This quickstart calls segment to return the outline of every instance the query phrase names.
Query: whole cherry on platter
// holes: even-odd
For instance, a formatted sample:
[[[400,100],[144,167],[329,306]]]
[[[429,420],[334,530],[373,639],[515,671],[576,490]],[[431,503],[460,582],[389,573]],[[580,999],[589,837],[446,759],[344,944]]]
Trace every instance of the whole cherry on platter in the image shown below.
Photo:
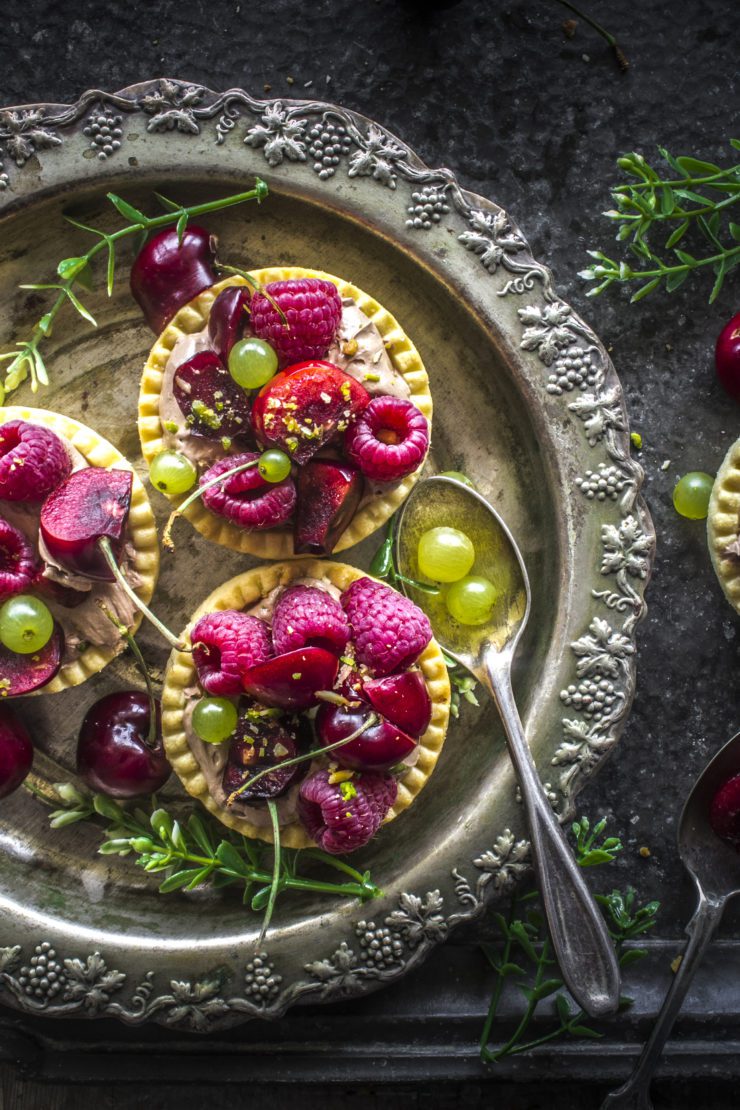
[[[111,692],[92,705],[85,715],[79,734],[77,753],[77,772],[91,789],[120,799],[153,793],[162,787],[170,775],[170,767],[163,750],[159,706],[156,705],[155,722],[152,728],[150,697],[146,692],[132,690]]]
[[[740,313],[737,313],[724,327],[717,340],[715,351],[715,361],[717,374],[721,384],[728,393],[736,399],[740,401]]]
[[[18,788],[30,771],[33,759],[33,746],[28,733],[23,725],[13,713],[5,706],[0,705],[0,798],[6,797]]]
[[[214,268],[215,256],[215,240],[205,228],[190,224],[180,237],[176,228],[168,228],[153,236],[140,251],[133,264],[130,277],[131,292],[140,307],[149,325],[155,333],[160,333],[181,307],[218,281]]]

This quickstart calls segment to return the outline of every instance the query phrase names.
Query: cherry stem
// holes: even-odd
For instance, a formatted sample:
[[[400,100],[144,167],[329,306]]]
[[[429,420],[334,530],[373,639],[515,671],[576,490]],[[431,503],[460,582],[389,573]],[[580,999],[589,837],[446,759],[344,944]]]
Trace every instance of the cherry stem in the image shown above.
[[[216,262],[216,268],[222,271],[240,276],[257,292],[261,293],[268,301],[278,314],[285,329],[290,331],[290,326],[287,317],[275,299],[248,271],[229,265]],[[248,307],[245,311],[249,312]]]
[[[98,546],[117,582],[127,596],[135,606],[154,626],[173,648],[183,652],[190,652],[188,645],[174,635],[137,595],[126,579],[117,562],[108,537],[101,537],[98,541]]]
[[[250,778],[227,798],[227,807],[231,806],[238,797],[262,778],[275,771],[313,759],[320,755],[334,750],[345,745],[357,738],[376,723],[378,719],[376,713],[371,713],[363,725],[344,738],[324,747],[311,751],[265,768]]]
[[[184,514],[187,508],[202,496],[203,492],[240,473],[258,465],[259,457],[226,471],[210,479],[195,490],[170,514],[162,535],[162,544],[170,553],[176,549],[171,536],[172,529],[177,518]]]
[[[273,800],[268,800],[267,804],[271,819],[274,845],[274,854],[273,871],[269,897],[256,947],[259,949],[263,941],[268,928],[271,921],[280,885],[281,855],[281,843],[279,819],[277,807]]]
[[[135,659],[146,685],[150,709],[150,721],[148,734],[145,740],[146,746],[153,750],[157,747],[157,701],[150,673],[141,651],[133,633],[125,626],[105,604],[102,600],[98,599],[98,604],[101,610],[116,628],[121,636],[125,640]]]

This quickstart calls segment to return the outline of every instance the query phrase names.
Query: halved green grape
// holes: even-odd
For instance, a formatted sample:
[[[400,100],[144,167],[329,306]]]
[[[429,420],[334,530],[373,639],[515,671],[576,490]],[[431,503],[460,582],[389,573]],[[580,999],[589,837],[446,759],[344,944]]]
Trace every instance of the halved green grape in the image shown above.
[[[499,596],[499,592],[490,580],[481,576],[469,576],[451,585],[445,595],[446,606],[451,616],[463,625],[483,625],[490,619],[493,607]]]
[[[174,450],[163,450],[156,455],[151,464],[149,474],[150,480],[154,486],[166,494],[171,495],[183,494],[192,488],[197,478],[196,468],[186,456]]]
[[[10,598],[0,607],[0,643],[10,651],[17,654],[31,654],[40,650],[49,642],[54,630],[54,620],[50,611],[43,601],[31,595],[20,594]]]
[[[276,373],[278,366],[277,352],[267,343],[257,338],[249,338],[240,341],[233,346],[228,357],[228,370],[235,382],[246,390],[262,388]]]
[[[201,740],[207,743],[219,744],[225,741],[234,733],[237,723],[237,711],[235,705],[225,697],[204,697],[195,705],[192,716],[192,727]]]
[[[418,565],[421,573],[432,580],[444,583],[453,583],[466,576],[472,567],[475,559],[475,548],[469,537],[459,529],[443,526],[428,529],[421,537],[418,546]]]
[[[288,477],[291,471],[291,461],[288,455],[278,449],[270,449],[261,454],[258,464],[258,472],[264,480],[271,483],[279,483]]]
[[[679,514],[690,519],[700,520],[707,518],[709,502],[715,478],[704,472],[689,472],[680,479],[673,491],[673,501],[674,507]]]

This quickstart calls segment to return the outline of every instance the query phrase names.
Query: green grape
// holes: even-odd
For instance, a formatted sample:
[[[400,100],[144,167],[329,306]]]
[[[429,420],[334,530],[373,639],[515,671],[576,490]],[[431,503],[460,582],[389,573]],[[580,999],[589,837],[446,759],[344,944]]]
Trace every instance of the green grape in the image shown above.
[[[468,476],[461,472],[452,470],[450,471],[441,472],[440,476],[452,478],[471,488],[475,488],[473,481]]]
[[[704,472],[689,472],[680,479],[673,491],[673,501],[674,507],[679,514],[687,518],[696,520],[705,519],[708,514],[708,506],[714,482],[713,477]]]
[[[0,607],[0,642],[10,651],[17,654],[31,654],[40,650],[49,642],[54,630],[54,619],[48,607],[40,600],[34,596],[21,594],[10,598]]]
[[[249,338],[236,343],[229,354],[228,361],[229,373],[236,383],[246,390],[262,388],[276,373],[278,366],[277,352],[267,343],[257,338]]]
[[[225,697],[204,697],[195,706],[192,716],[192,727],[201,740],[207,743],[219,744],[225,741],[234,733],[237,723],[237,711],[235,705]]]
[[[448,611],[455,620],[464,625],[483,625],[490,619],[493,607],[500,593],[489,579],[481,576],[469,576],[456,582],[446,591],[445,600]]]
[[[264,480],[271,483],[279,483],[288,477],[291,471],[291,461],[287,454],[278,449],[271,449],[262,453],[258,463],[258,472]]]
[[[421,536],[418,546],[418,565],[421,573],[432,580],[445,583],[455,582],[467,575],[473,565],[475,558],[475,551],[473,543],[467,535],[456,528],[440,526],[428,530]]]
[[[156,455],[151,464],[149,474],[150,480],[154,486],[166,494],[171,495],[177,495],[185,493],[194,486],[197,476],[197,470],[187,457],[179,452],[172,450],[163,450]]]

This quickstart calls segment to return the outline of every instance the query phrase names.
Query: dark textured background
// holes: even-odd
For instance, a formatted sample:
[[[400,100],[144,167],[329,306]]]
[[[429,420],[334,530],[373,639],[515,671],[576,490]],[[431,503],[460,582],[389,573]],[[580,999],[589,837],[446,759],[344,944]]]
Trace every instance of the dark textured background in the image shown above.
[[[594,817],[604,813],[626,842],[622,859],[602,881],[635,883],[641,894],[663,900],[660,936],[676,941],[691,910],[691,893],[674,852],[675,823],[686,791],[709,754],[736,730],[739,721],[738,620],[724,601],[709,564],[703,526],[677,517],[670,496],[677,477],[691,468],[715,472],[729,444],[740,434],[740,410],[714,382],[712,350],[720,326],[740,307],[737,278],[710,308],[703,283],[689,281],[671,298],[659,293],[631,307],[618,291],[589,302],[576,272],[586,264],[585,248],[611,246],[611,225],[602,217],[618,154],[634,148],[652,157],[656,145],[722,162],[733,155],[726,141],[738,126],[738,63],[734,1],[582,0],[584,8],[618,34],[632,66],[621,75],[607,46],[581,21],[571,40],[561,30],[566,11],[554,0],[461,0],[457,3],[397,3],[392,0],[280,0],[259,6],[240,0],[154,0],[148,3],[33,3],[3,0],[0,42],[0,106],[37,101],[69,102],[90,85],[111,89],[162,74],[220,89],[239,84],[255,95],[324,97],[367,114],[407,140],[430,165],[450,165],[464,185],[496,200],[517,218],[538,257],[551,264],[563,296],[585,315],[609,347],[626,392],[632,427],[642,433],[647,498],[656,524],[659,546],[647,620],[641,630],[637,701],[614,759],[582,796],[582,809]],[[594,1089],[542,1086],[534,1066],[529,1083],[512,1086],[486,1073],[466,1087],[361,1088],[315,1093],[322,1106],[477,1105],[574,1107],[598,1105]],[[158,1088],[80,1091],[16,1080],[8,1067],[0,1067],[0,1110],[34,1107],[175,1106],[187,1097]],[[447,971],[441,954],[415,987],[431,1016]],[[355,1008],[378,1017],[395,1012],[403,984]],[[732,1106],[728,1088],[704,1082],[700,1104]],[[469,933],[455,938],[474,978],[483,969]],[[691,1089],[663,1084],[657,1105],[680,1106]],[[302,1106],[310,1096],[287,1087],[274,1105]],[[244,1087],[222,1094],[217,1106],[244,1105]],[[188,1106],[205,1104],[205,1088],[192,1087]],[[726,936],[740,933],[740,916],[725,924]],[[666,963],[677,946],[667,945]]]

